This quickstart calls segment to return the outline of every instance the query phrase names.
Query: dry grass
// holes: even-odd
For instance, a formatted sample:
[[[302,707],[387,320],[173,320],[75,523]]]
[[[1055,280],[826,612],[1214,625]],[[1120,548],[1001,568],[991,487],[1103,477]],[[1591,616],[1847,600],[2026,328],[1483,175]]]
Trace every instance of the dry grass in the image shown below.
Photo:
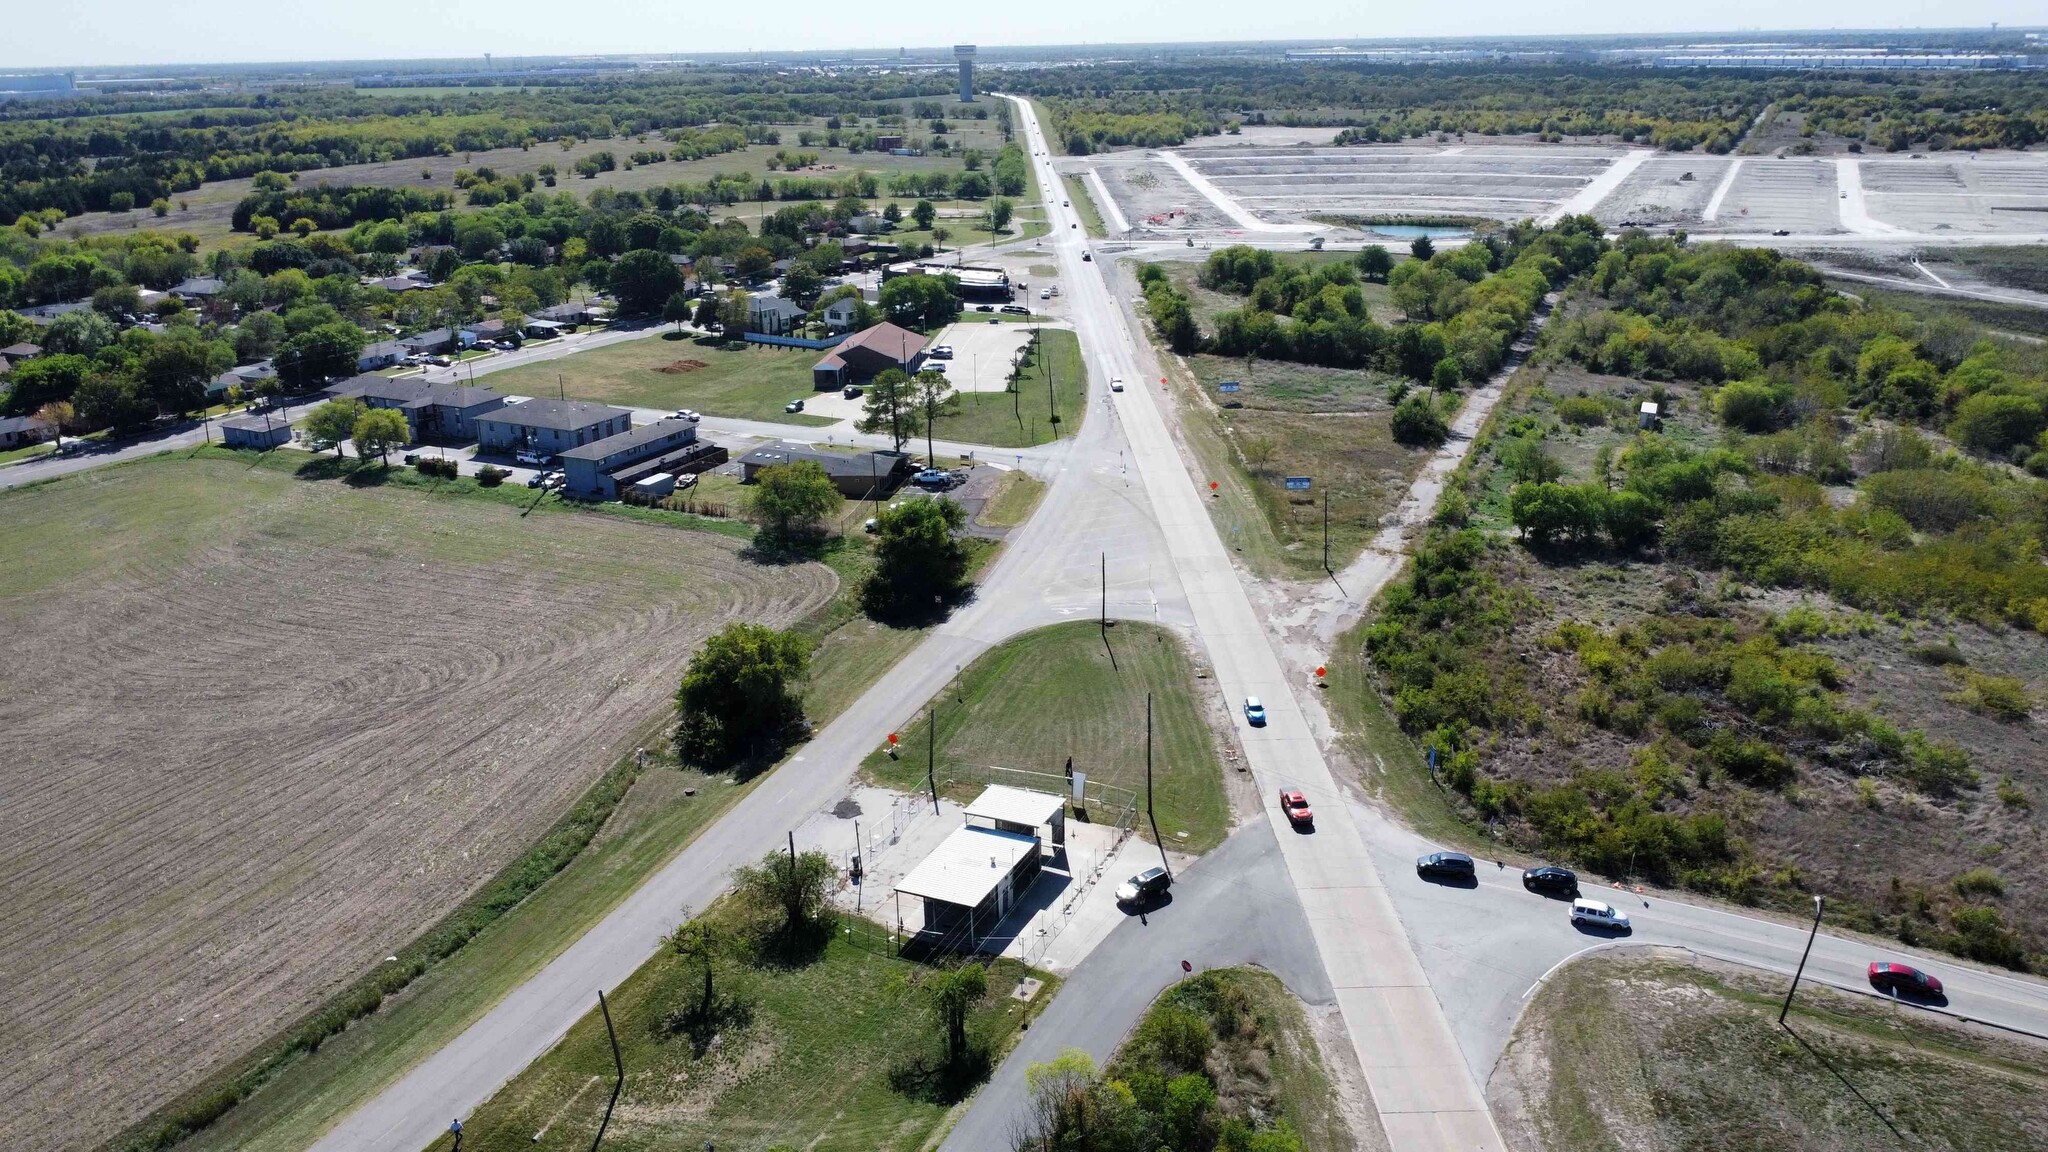
[[[606,517],[542,512],[526,518],[510,503],[311,482],[230,459],[155,457],[0,497],[10,532],[0,556],[0,618],[10,637],[10,659],[0,673],[0,724],[10,735],[0,862],[11,913],[0,932],[0,969],[10,973],[0,1146],[87,1147],[244,1050],[416,935],[529,844],[617,753],[611,745],[660,708],[693,644],[727,618],[789,622],[827,601],[837,583],[823,565],[756,570],[728,538]]]

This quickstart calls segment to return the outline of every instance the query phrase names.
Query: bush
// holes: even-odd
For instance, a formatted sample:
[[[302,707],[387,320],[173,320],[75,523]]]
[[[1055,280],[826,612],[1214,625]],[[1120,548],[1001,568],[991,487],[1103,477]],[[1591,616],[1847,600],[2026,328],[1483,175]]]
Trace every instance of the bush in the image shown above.
[[[421,457],[415,464],[416,469],[423,475],[452,480],[457,478],[460,472],[456,460],[440,457]]]
[[[1953,881],[1954,890],[1963,897],[2001,897],[2005,895],[2006,885],[2000,876],[1992,869],[1980,867],[1968,870],[1956,876]]]
[[[1556,406],[1557,413],[1564,422],[1576,426],[1597,426],[1605,423],[1608,415],[1607,406],[1598,399],[1590,396],[1574,396],[1561,401]]]
[[[1793,766],[1787,758],[1773,747],[1755,739],[1739,739],[1731,733],[1724,731],[1715,734],[1706,747],[1706,753],[1711,761],[1735,778],[1751,785],[1775,789],[1790,783],[1794,776]]]
[[[511,474],[510,470],[490,465],[483,465],[476,474],[476,480],[480,487],[493,488],[500,486]]]
[[[1987,907],[1972,907],[1956,910],[1951,921],[1954,932],[1948,943],[1951,950],[1971,959],[1996,964],[2019,971],[2028,971],[2024,948],[2017,933],[2007,928],[1999,910]]]
[[[1449,436],[1448,426],[1434,403],[1419,396],[1412,395],[1399,401],[1392,416],[1391,431],[1396,442],[1413,446],[1434,447],[1442,444]]]
[[[2033,701],[2024,682],[2015,677],[1987,675],[1971,670],[1961,672],[1964,688],[1948,698],[1971,710],[2008,723],[2017,723],[2026,720],[2033,708]]]

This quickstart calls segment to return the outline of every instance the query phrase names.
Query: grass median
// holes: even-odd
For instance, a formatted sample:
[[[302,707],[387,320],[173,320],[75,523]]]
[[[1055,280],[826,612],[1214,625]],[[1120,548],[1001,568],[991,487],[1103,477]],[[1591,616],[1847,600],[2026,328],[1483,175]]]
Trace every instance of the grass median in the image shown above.
[[[1023,373],[1014,391],[957,393],[949,411],[936,419],[933,434],[940,439],[999,447],[1026,447],[1048,442],[1079,427],[1087,395],[1087,375],[1076,334],[1068,329],[1042,328],[1039,350]]]
[[[988,766],[1060,774],[1068,758],[1093,781],[1136,791],[1142,808],[1145,773],[1145,707],[1148,691],[1153,702],[1155,803],[1159,833],[1176,849],[1198,853],[1219,844],[1229,828],[1230,813],[1216,739],[1207,717],[1214,706],[1179,640],[1167,629],[1124,621],[1104,630],[1090,621],[1056,625],[1010,638],[971,663],[937,698],[936,765],[940,786],[958,798],[969,797],[989,781]],[[879,749],[863,765],[870,776],[889,786],[912,790],[925,786],[928,728],[922,715],[900,732],[901,759],[892,761]]]

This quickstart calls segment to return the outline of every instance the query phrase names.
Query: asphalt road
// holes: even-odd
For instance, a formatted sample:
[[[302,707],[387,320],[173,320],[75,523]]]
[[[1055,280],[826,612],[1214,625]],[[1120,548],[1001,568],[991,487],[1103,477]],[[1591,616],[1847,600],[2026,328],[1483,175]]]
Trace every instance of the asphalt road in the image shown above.
[[[1255,820],[1178,875],[1168,901],[1126,919],[1064,980],[1059,993],[976,1097],[941,1146],[948,1152],[986,1152],[1013,1147],[1012,1138],[1029,1113],[1024,1070],[1072,1048],[1082,1049],[1103,1067],[1159,994],[1184,977],[1183,960],[1196,971],[1254,963],[1272,972],[1299,997],[1311,1005],[1328,1005],[1334,998],[1299,899],[1295,895],[1270,824]]]
[[[1183,464],[1161,412],[1159,363],[1148,341],[1134,331],[1109,292],[1102,264],[1091,261],[1076,212],[1057,203],[1060,188],[1043,135],[1029,101],[1013,101],[1028,151],[1038,170],[1070,312],[1094,378],[1122,377],[1129,386],[1111,397],[1194,617],[1196,635],[1227,701],[1256,695],[1266,703],[1266,722],[1255,727],[1238,715],[1238,734],[1262,797],[1282,787],[1300,788],[1320,813],[1314,835],[1293,835],[1275,808],[1268,808],[1285,860],[1390,1145],[1397,1152],[1470,1152],[1503,1148],[1477,1081],[1468,1071],[1438,1000],[1414,955],[1356,824],[1293,692],[1308,686],[1285,674],[1268,628],[1260,621],[1204,502],[1207,489]]]

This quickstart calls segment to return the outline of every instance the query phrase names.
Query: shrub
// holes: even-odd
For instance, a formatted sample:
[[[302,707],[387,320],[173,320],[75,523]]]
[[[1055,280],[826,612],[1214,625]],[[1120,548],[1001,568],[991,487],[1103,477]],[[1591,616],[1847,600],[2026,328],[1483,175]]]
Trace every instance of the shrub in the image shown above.
[[[1992,869],[1980,867],[1968,870],[1956,876],[1953,881],[1954,890],[1963,897],[2003,897],[2007,889],[2001,877]]]
[[[2006,927],[2002,916],[1997,909],[1982,906],[1960,909],[1952,916],[1953,938],[1948,942],[1951,950],[1974,960],[1996,964],[2020,971],[2027,971],[2027,965],[2023,946],[2018,935]]]
[[[1608,415],[1607,406],[1597,398],[1588,396],[1575,396],[1560,401],[1556,406],[1557,413],[1564,422],[1576,426],[1597,426],[1605,423]]]
[[[1413,446],[1434,447],[1442,444],[1448,437],[1448,426],[1434,403],[1419,396],[1412,395],[1401,400],[1394,410],[1391,423],[1391,433],[1397,442]]]
[[[1769,745],[1754,739],[1740,739],[1723,730],[1709,741],[1706,750],[1709,759],[1736,779],[1760,787],[1781,788],[1795,777],[1793,766],[1785,756]]]
[[[476,479],[480,487],[493,488],[500,486],[511,474],[510,470],[490,465],[484,465],[477,472]]]
[[[2033,702],[2024,682],[2015,677],[1987,675],[1971,670],[1961,672],[1964,688],[1947,698],[1973,711],[2009,723],[2024,721],[2032,710]]]
[[[457,462],[452,459],[440,457],[422,457],[415,464],[416,469],[423,475],[445,479],[456,479],[459,474]]]

